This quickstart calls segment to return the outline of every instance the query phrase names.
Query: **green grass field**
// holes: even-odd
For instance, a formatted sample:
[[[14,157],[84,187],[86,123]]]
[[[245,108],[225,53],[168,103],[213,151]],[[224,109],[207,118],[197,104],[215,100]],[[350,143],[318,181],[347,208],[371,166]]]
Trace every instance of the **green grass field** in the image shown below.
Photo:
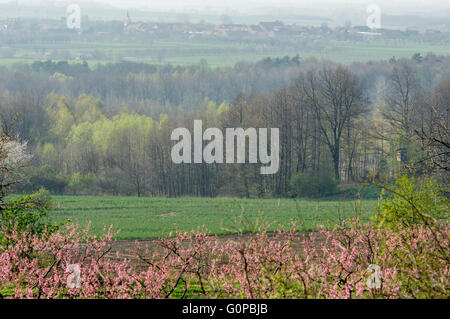
[[[61,59],[51,54],[56,51],[63,51],[73,58],[68,60],[73,63],[81,61],[72,59],[76,56],[88,56],[87,61],[90,66],[111,62],[128,61],[158,64],[190,65],[198,63],[202,60],[206,60],[211,67],[231,66],[240,61],[254,62],[269,56],[276,57],[287,55],[293,56],[298,54],[303,58],[314,57],[318,59],[327,59],[346,64],[371,61],[388,60],[394,56],[398,58],[410,58],[414,53],[418,52],[424,55],[430,52],[440,55],[450,55],[450,45],[445,43],[441,44],[431,44],[406,40],[369,38],[359,41],[344,41],[332,40],[315,48],[314,46],[306,46],[300,43],[272,45],[268,42],[255,43],[243,41],[232,41],[224,39],[215,39],[207,40],[199,38],[187,40],[159,40],[119,42],[90,42],[74,41],[62,44],[46,44],[41,46],[33,44],[17,44],[10,47],[6,46],[0,51],[0,65],[11,65],[15,63],[31,63],[38,60],[45,60],[49,58],[57,61]],[[93,58],[92,54],[96,52],[104,53],[104,57]],[[13,55],[4,54],[2,50],[13,50]]]
[[[374,214],[376,203],[373,199],[359,202],[345,201],[341,202],[331,201],[298,200],[298,208],[295,201],[291,199],[268,199],[260,200],[256,199],[194,198],[179,198],[175,199],[159,198],[71,196],[53,196],[54,206],[49,215],[50,221],[59,223],[68,219],[85,224],[91,220],[93,232],[99,232],[106,226],[112,225],[121,231],[116,239],[147,239],[165,236],[177,227],[184,231],[189,231],[203,225],[208,229],[210,233],[218,235],[251,231],[251,225],[256,225],[265,222],[269,223],[269,230],[276,230],[281,225],[288,225],[292,219],[304,222],[300,230],[305,231],[314,230],[318,224],[333,224],[342,219],[352,217],[360,213],[363,220],[368,220],[370,216]]]

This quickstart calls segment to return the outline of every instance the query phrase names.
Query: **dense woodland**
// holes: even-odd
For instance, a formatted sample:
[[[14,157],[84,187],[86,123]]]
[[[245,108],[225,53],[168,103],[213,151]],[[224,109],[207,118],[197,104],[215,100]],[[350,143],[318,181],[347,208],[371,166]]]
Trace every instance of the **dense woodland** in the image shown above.
[[[69,64],[65,62],[36,62],[31,65],[17,65],[0,69],[0,110],[2,130],[27,142],[33,156],[33,166],[27,170],[29,191],[44,187],[55,193],[80,194],[101,194],[151,196],[237,196],[246,197],[303,196],[302,184],[315,180],[326,185],[384,181],[396,177],[401,170],[410,169],[416,174],[430,173],[432,167],[442,167],[441,172],[448,172],[448,134],[442,139],[434,138],[448,128],[450,101],[450,58],[429,54],[424,57],[417,54],[410,59],[338,65],[328,61],[304,60],[297,56],[274,59],[269,58],[256,63],[238,63],[234,67],[212,68],[205,63],[188,67],[139,64],[127,62],[89,67],[87,63]],[[204,127],[280,128],[280,171],[274,175],[260,175],[260,164],[174,164],[169,156],[174,142],[169,139],[172,129],[180,127],[192,128],[194,119],[202,119]],[[397,162],[397,149],[406,149],[406,163]],[[434,140],[439,140],[444,149],[433,147],[433,157],[429,153]],[[440,179],[448,184],[448,175],[433,173]]]

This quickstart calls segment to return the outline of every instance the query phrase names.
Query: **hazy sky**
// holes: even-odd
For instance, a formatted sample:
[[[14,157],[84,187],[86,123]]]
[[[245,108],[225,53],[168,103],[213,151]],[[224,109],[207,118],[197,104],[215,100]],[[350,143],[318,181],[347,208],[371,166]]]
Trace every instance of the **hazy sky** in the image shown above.
[[[449,0],[373,0],[369,1],[363,0],[96,0],[96,1],[124,7],[128,6],[145,7],[152,7],[156,5],[163,5],[172,7],[195,6],[201,7],[208,6],[253,6],[259,6],[264,5],[277,6],[281,5],[298,6],[326,5],[335,4],[333,5],[364,4],[375,3],[383,6],[396,7],[404,9],[410,9],[420,7],[425,8],[443,6],[449,7]]]
[[[448,21],[450,14],[450,0],[0,0],[0,3],[14,3],[18,4],[16,12],[8,14],[12,16],[23,16],[33,14],[37,17],[56,18],[65,14],[65,7],[69,4],[75,3],[79,4],[86,14],[93,19],[123,19],[126,9],[140,9],[140,13],[132,12],[132,17],[141,21],[148,20],[168,22],[180,20],[194,22],[204,21],[212,23],[220,23],[224,14],[229,16],[232,22],[249,24],[267,20],[281,20],[286,23],[297,24],[310,24],[319,21],[328,23],[332,25],[341,25],[350,21],[353,25],[365,25],[368,13],[367,9],[369,4],[376,4],[380,7],[382,16],[408,15],[413,16],[419,16],[423,19],[410,18],[407,23],[403,22],[396,22],[395,18],[390,19],[386,27],[417,27],[416,20],[422,28],[425,24],[431,26],[430,21],[437,21],[439,27],[445,24],[442,20]],[[20,7],[25,4],[41,5],[36,11],[21,11]],[[146,15],[145,11],[165,13],[161,15]],[[120,10],[102,10],[105,6],[120,8]]]
[[[278,8],[295,7],[310,11],[330,10],[330,8],[346,8],[351,9],[351,7],[358,8],[373,3],[377,4],[382,8],[391,12],[399,13],[426,12],[448,10],[450,9],[450,0],[94,0],[97,2],[111,5],[122,8],[146,8],[151,9],[180,11],[187,10],[197,10],[201,11],[226,9],[238,11],[250,11],[254,8],[269,7]],[[60,2],[64,3],[76,2],[88,2],[84,0],[16,0],[21,3]],[[0,2],[9,2],[12,0],[1,0]]]

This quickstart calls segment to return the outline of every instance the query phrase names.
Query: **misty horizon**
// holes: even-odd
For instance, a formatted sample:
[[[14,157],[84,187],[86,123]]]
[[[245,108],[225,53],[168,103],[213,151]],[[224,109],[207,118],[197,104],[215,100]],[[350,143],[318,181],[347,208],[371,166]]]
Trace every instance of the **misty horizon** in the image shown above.
[[[97,0],[93,1],[47,0],[2,0],[0,4],[8,4],[20,6],[47,6],[64,7],[69,4],[76,3],[87,8],[95,8],[136,9],[144,11],[161,11],[181,13],[198,13],[248,15],[272,12],[275,14],[282,13],[294,15],[308,15],[312,14],[322,16],[329,16],[336,12],[352,14],[366,9],[369,4],[376,4],[382,9],[383,14],[398,15],[425,15],[446,16],[450,10],[450,2],[443,0],[433,0],[429,1],[419,0],[408,1],[400,0],[395,1],[381,0],[376,1],[368,0],[350,0],[337,2],[330,0],[317,0],[312,4],[307,1],[281,0],[277,1],[271,0],[248,0],[244,1],[232,0],[219,1],[195,0],[155,0],[151,1],[137,0],[126,1],[122,0]],[[292,13],[292,9],[297,10]]]

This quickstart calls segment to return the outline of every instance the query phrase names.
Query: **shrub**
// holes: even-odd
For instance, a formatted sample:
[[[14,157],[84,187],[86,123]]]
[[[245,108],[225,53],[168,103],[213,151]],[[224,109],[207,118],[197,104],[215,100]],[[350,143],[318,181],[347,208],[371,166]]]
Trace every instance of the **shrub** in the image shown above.
[[[352,186],[342,190],[342,196],[347,199],[352,199],[356,198],[357,199],[374,200],[379,199],[379,198],[381,194],[382,188],[376,185],[375,185],[360,184],[356,186]]]
[[[24,232],[41,235],[46,230],[54,229],[55,226],[48,225],[44,222],[44,218],[47,214],[52,202],[51,201],[49,192],[44,189],[42,189],[30,195],[25,195],[21,197],[14,198],[13,200],[8,201],[0,211],[0,227],[2,231],[0,234],[0,244],[6,248],[10,243],[5,235],[6,234],[11,234],[13,231]]]
[[[320,197],[335,194],[337,190],[338,183],[330,174],[322,172],[316,173],[299,173],[293,176],[290,182],[290,188],[291,194],[295,197]]]
[[[34,191],[43,187],[48,190],[54,194],[63,194],[66,187],[67,187],[68,183],[65,177],[59,176],[56,175],[53,170],[50,166],[43,166],[35,175],[30,178],[29,183],[25,185],[21,185],[21,189],[28,191]]]
[[[409,177],[406,174],[396,181],[395,185],[391,187],[385,187],[378,203],[377,213],[375,217],[375,222],[380,226],[387,226],[392,228],[396,228],[400,226],[407,227],[415,224],[422,223],[428,225],[447,219],[449,210],[448,200],[442,194],[441,187],[431,178],[426,178],[420,181],[416,181],[415,177]]]
[[[86,174],[88,175],[83,175],[80,173],[73,173],[71,177],[69,183],[67,187],[69,190],[75,194],[80,193],[86,192],[94,183],[96,179],[95,175],[91,173]]]

